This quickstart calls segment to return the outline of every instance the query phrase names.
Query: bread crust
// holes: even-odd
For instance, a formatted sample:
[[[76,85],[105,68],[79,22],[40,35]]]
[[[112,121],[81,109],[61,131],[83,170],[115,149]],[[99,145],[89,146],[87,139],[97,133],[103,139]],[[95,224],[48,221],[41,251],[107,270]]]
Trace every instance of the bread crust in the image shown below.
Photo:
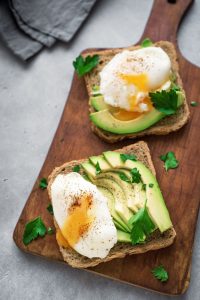
[[[163,248],[170,246],[173,242],[175,238],[176,233],[173,227],[162,234],[157,230],[145,244],[135,245],[134,246],[129,243],[118,243],[112,248],[107,256],[103,259],[98,258],[94,258],[90,259],[81,255],[71,248],[66,248],[59,246],[59,248],[62,254],[64,261],[73,267],[78,268],[86,268],[95,266],[100,263],[109,261],[115,258],[122,258],[127,255],[138,254],[146,252],[151,250],[155,250]],[[142,141],[139,142],[114,151],[122,153],[131,154],[135,154],[138,160],[145,164],[145,166],[149,168],[154,175],[156,174],[151,158],[149,149],[146,143]],[[54,169],[50,175],[48,179],[48,193],[51,201],[51,186],[57,175],[63,173],[65,174],[71,172],[74,166],[83,162],[87,160],[87,159],[76,160],[69,162],[64,163],[63,165]],[[58,226],[54,217],[54,223],[57,230]]]
[[[183,105],[178,109],[176,114],[166,117],[158,122],[152,126],[140,132],[131,134],[114,134],[97,127],[92,121],[91,124],[91,128],[93,132],[105,141],[109,143],[114,143],[126,139],[131,139],[148,135],[165,135],[178,130],[182,127],[188,122],[190,114],[188,104],[187,104],[186,96]],[[99,73],[102,69],[110,60],[114,55],[125,49],[130,50],[135,50],[140,48],[140,46],[133,46],[121,49],[111,49],[94,51],[83,53],[83,56],[98,54],[100,57],[100,64],[93,70],[89,73],[84,76],[85,81],[88,93],[88,95],[91,95],[93,85],[99,85],[100,80]],[[160,41],[153,44],[157,47],[160,47],[167,53],[170,58],[172,66],[172,70],[176,76],[176,82],[181,88],[181,89],[185,95],[181,78],[179,74],[179,70],[177,54],[174,46],[171,42],[165,41]],[[89,104],[89,113],[95,112],[94,108]]]

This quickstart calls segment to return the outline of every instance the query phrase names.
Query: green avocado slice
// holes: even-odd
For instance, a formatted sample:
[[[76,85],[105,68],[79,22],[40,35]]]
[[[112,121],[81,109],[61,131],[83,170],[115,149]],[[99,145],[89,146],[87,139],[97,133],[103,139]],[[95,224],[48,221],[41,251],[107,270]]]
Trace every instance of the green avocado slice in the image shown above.
[[[144,114],[135,119],[127,121],[122,121],[117,119],[110,113],[108,109],[103,110],[96,112],[90,114],[90,118],[93,123],[98,127],[106,131],[117,134],[123,134],[136,133],[142,131],[156,123],[160,120],[165,117],[165,114],[160,112],[154,108],[149,112]]]
[[[123,121],[115,118],[112,114],[108,105],[104,101],[102,95],[97,97],[91,97],[91,103],[93,107],[97,110],[97,112],[91,113],[90,116],[91,121],[98,127],[106,131],[116,134],[123,134],[136,133],[144,130],[148,128],[153,125],[166,116],[165,114],[159,111],[154,108],[149,112],[143,114],[137,118],[132,120],[127,121]],[[178,97],[178,106],[181,106],[185,97],[182,91],[177,91]]]

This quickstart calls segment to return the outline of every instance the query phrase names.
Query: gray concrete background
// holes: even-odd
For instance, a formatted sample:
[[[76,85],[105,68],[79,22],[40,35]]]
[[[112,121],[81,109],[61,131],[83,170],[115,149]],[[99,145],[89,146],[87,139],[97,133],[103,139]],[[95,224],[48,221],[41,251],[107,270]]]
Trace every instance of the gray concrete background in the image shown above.
[[[70,86],[73,72],[72,61],[82,49],[89,47],[112,47],[123,46],[136,43],[141,35],[152,4],[152,0],[102,0],[93,11],[90,17],[70,45],[58,44],[50,50],[45,50],[29,63],[25,64],[16,59],[0,42],[0,194],[0,299],[33,299],[111,299],[115,300],[122,299],[144,299],[163,300],[170,298],[109,280],[78,270],[23,253],[18,250],[12,240],[12,232],[38,173],[44,160],[60,118]],[[200,0],[198,0],[185,18],[180,30],[178,40],[183,54],[192,62],[200,66]],[[200,224],[198,222],[193,255],[191,283],[188,292],[178,299],[185,299],[200,300],[199,288],[200,276]]]

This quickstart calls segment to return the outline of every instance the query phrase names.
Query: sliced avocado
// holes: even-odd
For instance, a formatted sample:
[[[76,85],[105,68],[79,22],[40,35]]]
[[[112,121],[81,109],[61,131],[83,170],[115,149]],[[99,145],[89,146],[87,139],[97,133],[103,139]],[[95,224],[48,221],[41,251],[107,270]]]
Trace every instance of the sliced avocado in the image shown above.
[[[122,231],[121,230],[117,230],[117,241],[120,242],[131,243],[131,241],[130,234]]]
[[[154,108],[149,112],[144,114],[143,114],[137,118],[127,121],[122,121],[118,119],[117,119],[112,115],[108,109],[103,110],[96,112],[90,114],[90,118],[93,123],[98,127],[106,131],[117,134],[123,134],[136,133],[142,131],[156,123],[160,120],[165,117],[165,114],[160,112]]]
[[[113,194],[108,190],[105,187],[97,186],[98,190],[106,197],[110,213],[113,218],[115,225],[120,229],[127,232],[127,231],[130,232],[130,229],[126,224],[121,218],[118,214],[115,209],[115,200]]]
[[[114,203],[115,210],[124,222],[127,224],[129,220],[133,214],[127,207],[125,194],[124,193],[122,189],[116,182],[111,179],[105,178],[107,179],[101,178],[96,178],[94,182],[96,186],[100,186],[105,188],[107,189],[112,193],[115,200],[115,205]],[[131,227],[127,225],[129,227],[129,228]]]
[[[106,179],[110,179],[114,181],[120,186],[123,191],[125,195],[126,201],[126,206],[128,201],[135,198],[135,194],[134,189],[132,184],[122,180],[120,177],[118,172],[107,172],[105,173],[100,174],[95,178],[99,179],[100,178]],[[130,178],[130,172],[127,172],[128,176],[126,177]],[[119,171],[122,173],[123,173],[123,171]]]
[[[101,155],[97,156],[93,156],[89,157],[90,162],[95,166],[98,162],[100,167],[100,168],[102,171],[106,171],[111,169],[111,168],[110,164],[105,160],[105,158]]]
[[[134,184],[134,198],[128,200],[127,203],[128,208],[132,210],[132,211],[136,213],[140,208],[144,207],[146,199],[146,193],[142,188],[142,184],[140,183],[136,184]]]
[[[96,175],[96,168],[88,161],[81,164],[81,165],[84,170],[89,177],[91,179],[95,177]]]
[[[106,160],[112,167],[113,168],[119,168],[119,169],[123,168],[124,164],[124,163],[121,158],[120,155],[120,153],[112,151],[107,151],[103,153],[103,155]]]
[[[128,232],[126,233],[130,232],[130,229],[129,228],[125,228],[120,224],[122,223],[120,223],[113,218],[113,221],[116,228],[124,232]]]
[[[122,168],[130,170],[136,167],[141,175],[141,178],[144,184],[146,184],[146,190],[147,204],[148,210],[152,219],[155,223],[161,232],[163,232],[172,227],[172,223],[170,219],[169,213],[167,209],[161,192],[157,181],[155,177],[151,172],[145,165],[138,161],[134,161],[128,160],[125,163],[121,161],[121,166]],[[112,165],[114,160],[115,163],[116,161],[117,168],[121,168],[120,167],[119,163],[121,159],[120,157],[120,153],[116,152],[113,152],[113,156],[110,152],[109,156],[104,153],[104,155],[109,163]],[[114,157],[115,159],[111,162],[109,159],[109,157]],[[153,184],[153,187],[149,187],[149,184]],[[117,157],[118,154],[118,159]]]
[[[108,105],[105,103],[102,95],[97,95],[99,96],[91,96],[90,99],[90,103],[92,106],[96,111],[100,111],[105,109],[109,109],[109,105]]]
[[[136,133],[144,130],[149,127],[153,125],[166,116],[165,114],[159,111],[154,108],[152,108],[152,110],[148,112],[143,114],[137,118],[127,121],[123,121],[115,118],[108,109],[101,110],[90,114],[90,118],[93,123],[98,127],[106,131],[117,134],[123,134]],[[178,92],[178,105],[180,106],[183,102],[185,96],[184,96],[183,92],[179,91]]]

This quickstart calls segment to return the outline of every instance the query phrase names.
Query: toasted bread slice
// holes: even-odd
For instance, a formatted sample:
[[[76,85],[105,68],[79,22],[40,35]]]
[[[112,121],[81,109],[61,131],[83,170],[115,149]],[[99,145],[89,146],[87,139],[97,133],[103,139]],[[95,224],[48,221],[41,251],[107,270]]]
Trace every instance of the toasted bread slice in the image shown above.
[[[66,248],[59,246],[61,252],[63,256],[64,261],[73,267],[80,268],[86,268],[95,266],[100,263],[109,261],[115,258],[122,258],[127,255],[138,254],[153,250],[164,248],[172,244],[175,238],[176,234],[174,227],[161,234],[158,230],[154,232],[147,242],[145,244],[135,245],[134,246],[129,243],[118,243],[112,248],[107,256],[103,259],[98,258],[94,258],[90,259],[86,257],[81,255],[71,248],[70,247]],[[155,170],[151,158],[149,148],[145,142],[142,141],[120,149],[114,150],[122,153],[131,154],[135,154],[139,160],[147,166],[155,176]],[[63,173],[65,174],[71,172],[73,167],[78,164],[84,163],[83,162],[88,159],[84,159],[68,162],[59,167],[55,168],[51,174],[48,179],[48,193],[51,200],[51,186],[54,180],[58,174]],[[58,226],[54,218],[55,228],[58,229]]]
[[[184,103],[178,110],[176,114],[166,117],[158,122],[152,126],[140,132],[131,134],[114,134],[97,127],[91,122],[92,131],[105,141],[112,143],[123,140],[128,138],[130,139],[139,137],[147,135],[165,135],[171,132],[176,131],[186,124],[189,119],[189,108],[186,99],[185,99]],[[116,54],[125,49],[130,50],[134,50],[140,48],[140,46],[132,46],[127,48],[119,49],[100,50],[95,52],[93,51],[84,53],[83,56],[98,54],[100,58],[100,62],[96,68],[89,73],[84,76],[89,97],[91,94],[93,85],[100,85],[100,80],[99,73],[102,69],[112,58]],[[154,44],[154,46],[160,47],[167,53],[171,60],[172,70],[176,77],[176,83],[180,86],[182,91],[184,92],[181,78],[180,78],[176,52],[175,48],[173,44],[167,41],[159,41]],[[91,113],[96,111],[94,109],[91,105],[89,109]]]

